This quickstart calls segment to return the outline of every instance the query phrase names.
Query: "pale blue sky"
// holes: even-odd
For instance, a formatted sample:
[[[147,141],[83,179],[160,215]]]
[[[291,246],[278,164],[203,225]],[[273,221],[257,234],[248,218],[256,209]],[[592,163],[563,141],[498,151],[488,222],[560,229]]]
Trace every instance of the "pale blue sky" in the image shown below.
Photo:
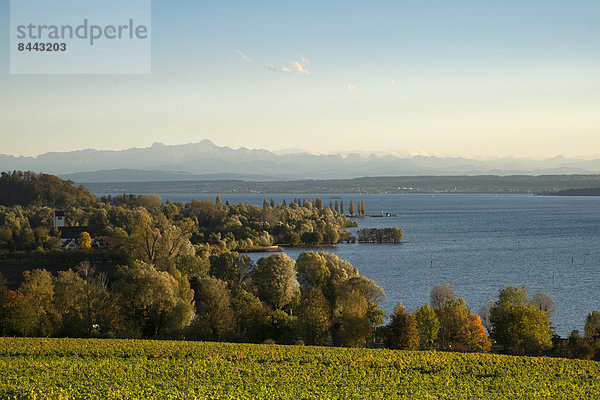
[[[9,1],[3,0],[0,12],[0,64],[0,153],[26,155],[86,148],[113,149],[150,146],[153,142],[176,144],[210,139],[219,145],[269,149],[306,148],[329,152],[361,150],[489,157],[512,155],[539,157],[565,156],[595,156],[600,154],[600,1],[478,1],[287,1],[153,1],[152,46],[152,75],[68,76],[9,76]]]

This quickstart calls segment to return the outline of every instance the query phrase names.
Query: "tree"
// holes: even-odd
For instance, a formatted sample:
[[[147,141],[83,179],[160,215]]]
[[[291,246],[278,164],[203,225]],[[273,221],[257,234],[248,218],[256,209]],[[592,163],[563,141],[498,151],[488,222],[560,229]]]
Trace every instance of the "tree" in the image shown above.
[[[204,255],[200,256],[194,255],[179,255],[175,257],[175,266],[179,272],[186,276],[190,279],[196,278],[198,279],[207,277],[209,273],[210,267],[210,262],[208,256]]]
[[[288,305],[299,292],[299,287],[296,275],[295,261],[284,254],[277,254],[271,256],[259,259],[256,266],[252,271],[250,276],[253,284],[256,288],[260,299],[266,302],[276,309],[280,309]]]
[[[226,282],[213,278],[205,278],[197,281],[194,287],[196,310],[196,314],[190,328],[192,337],[202,340],[225,340],[230,336],[234,329],[234,316],[231,307],[230,293]]]
[[[318,210],[322,210],[323,208],[323,201],[322,199],[317,197],[315,200],[315,206]]]
[[[417,328],[417,322],[414,314],[407,313],[403,303],[398,303],[390,317],[391,321],[386,328],[385,342],[387,348],[396,349],[417,350],[419,346],[419,332]]]
[[[316,231],[307,231],[309,232],[305,232],[301,235],[301,239],[304,244],[308,246],[316,246],[322,243],[323,241],[323,236],[320,232]]]
[[[91,237],[89,233],[87,232],[82,232],[79,236],[77,243],[80,250],[89,250],[91,247]]]
[[[587,316],[584,330],[585,338],[595,341],[600,339],[600,310],[595,310]]]
[[[86,314],[84,298],[84,281],[71,269],[64,271],[59,271],[57,276],[54,280],[55,295],[54,296],[54,306],[61,317],[62,325],[58,335],[70,337],[80,337],[86,334],[85,314]]]
[[[573,330],[566,341],[555,342],[555,346],[553,350],[553,356],[556,356],[564,358],[577,358],[587,360],[593,359],[595,354],[595,349],[592,341],[579,335],[579,331]]]
[[[314,252],[307,252],[300,254],[296,262],[297,274],[297,278],[301,286],[307,288],[323,288],[326,284],[331,274],[330,270],[327,266],[327,260],[321,254]]]
[[[155,255],[154,261],[157,267],[165,269],[172,265],[174,258],[180,255],[189,256],[195,254],[195,250],[189,239],[195,226],[191,219],[187,218],[172,224],[166,224],[166,226],[162,231],[157,244],[157,251]]]
[[[136,204],[137,202],[137,205],[142,207],[148,210],[157,209],[162,205],[162,199],[160,196],[156,195],[150,195],[146,196],[140,195],[137,199]]]
[[[358,347],[362,346],[366,343],[366,339],[372,334],[372,328],[369,323],[368,314],[368,304],[365,298],[361,294],[356,291],[344,294],[340,301],[340,305],[337,320],[336,327],[333,338],[336,345],[347,347]]]
[[[323,345],[328,338],[331,325],[331,320],[330,318],[331,312],[329,304],[320,289],[314,288],[308,290],[303,296],[297,313],[298,317],[298,326],[300,335],[306,344],[313,345]]]
[[[217,205],[221,205],[222,203],[220,195],[217,195],[215,202]]]
[[[344,212],[344,206],[343,199],[340,200],[340,205],[339,210],[340,208],[340,214],[342,214],[343,216]]]
[[[158,243],[161,237],[161,232],[159,228],[155,226],[151,216],[146,212],[138,211],[135,216],[134,227],[129,237],[128,248],[129,246],[129,252],[134,259],[139,259],[150,263],[154,262],[159,247]]]
[[[337,255],[331,253],[323,252],[316,253],[312,252],[307,252],[301,254],[298,258],[297,266],[298,272],[298,278],[303,288],[320,288],[333,309],[337,307],[338,297],[347,292],[349,287],[344,288],[345,283],[351,279],[359,277],[358,270],[351,265],[348,261],[340,259]],[[384,296],[382,289],[378,288],[377,293]],[[372,287],[369,283],[367,286]]]
[[[167,331],[175,332],[185,328],[189,323],[193,313],[193,292],[189,287],[188,279],[179,281],[166,271],[158,271],[153,265],[138,260],[133,262],[131,266],[118,267],[114,290],[120,298],[126,319],[131,323],[130,329],[132,334],[147,337],[156,337]]]
[[[481,323],[481,319],[476,315],[471,312],[463,298],[457,300],[452,302],[445,302],[443,307],[434,309],[439,322],[439,328],[437,341],[440,348],[446,350],[473,351],[489,351],[491,344]]]
[[[527,287],[517,288],[509,286],[500,291],[498,300],[490,310],[490,319],[492,327],[491,335],[498,343],[504,346],[504,350],[516,354],[540,354],[552,347],[552,332],[548,315],[528,297]]]
[[[353,199],[350,199],[349,208],[349,213],[350,215],[354,215],[355,209],[354,203]]]
[[[248,277],[250,271],[253,267],[253,263],[249,256],[228,252],[220,255],[211,257],[210,268],[209,272],[211,276],[228,283],[231,287],[242,284]]]
[[[181,255],[192,255],[196,252],[189,240],[194,227],[192,219],[186,218],[174,224],[169,223],[164,216],[154,218],[149,214],[142,210],[137,210],[135,217],[134,226],[128,241],[128,246],[132,259],[138,259],[149,263],[154,264],[162,269],[167,269],[176,256]]]
[[[71,269],[64,271],[59,271],[57,276],[54,280],[54,306],[62,323],[58,330],[59,335],[71,337],[80,337],[89,336],[93,334],[110,332],[113,328],[116,315],[116,307],[111,301],[106,286],[106,274],[96,274],[94,268],[87,261],[78,265],[75,272]]]
[[[39,319],[37,314],[29,299],[17,291],[9,290],[0,296],[0,335],[9,335],[30,336],[35,335],[39,327],[38,323]]]
[[[491,316],[490,312],[491,308],[497,303],[493,300],[489,300],[486,304],[481,307],[479,312],[480,318],[481,316],[482,323],[489,333],[490,331],[491,333],[491,322],[490,318]]]
[[[401,243],[403,236],[403,230],[399,228],[394,227],[392,228],[362,228],[357,231],[358,241],[365,243]]]
[[[113,329],[118,323],[119,314],[117,304],[111,296],[108,290],[107,279],[106,273],[96,273],[95,267],[88,262],[83,262],[76,266],[76,273],[82,281],[82,291],[81,296],[82,304],[83,322],[86,336],[95,333],[106,334],[113,331]]]
[[[36,269],[36,270],[24,272],[24,278],[18,290],[18,294],[21,296],[25,303],[29,305],[35,314],[36,326],[31,333],[38,336],[50,336],[56,330],[60,323],[60,316],[56,311],[53,304],[54,296],[54,286],[51,274],[46,270]]]
[[[429,305],[425,305],[418,308],[415,316],[417,325],[417,329],[419,333],[419,343],[423,349],[432,349],[437,338],[440,326],[439,321],[435,312]]]
[[[39,174],[29,171],[24,172],[20,171],[0,173],[0,205],[6,205],[10,206],[17,205],[26,206],[33,204],[50,207],[87,206],[96,203],[99,199],[82,186],[76,187],[72,181],[68,180],[62,180],[55,176],[47,174]]]
[[[456,295],[452,286],[448,284],[443,285],[439,284],[432,289],[430,296],[430,303],[433,308],[443,308],[446,304],[454,302],[456,299]]]
[[[369,302],[373,302],[378,304],[386,300],[385,292],[376,283],[376,282],[363,276],[359,276],[355,277],[352,277],[340,284],[337,290],[340,293],[346,293],[354,291],[360,294]]]
[[[240,287],[232,289],[231,303],[231,307],[234,312],[235,320],[235,324],[237,340],[245,342],[261,343],[267,339],[272,338],[269,329],[269,323],[268,319],[269,311],[268,307],[263,304],[257,296]]]
[[[550,319],[554,315],[555,309],[555,303],[551,295],[545,292],[538,291],[532,298],[532,303],[538,306],[540,310],[544,311]]]

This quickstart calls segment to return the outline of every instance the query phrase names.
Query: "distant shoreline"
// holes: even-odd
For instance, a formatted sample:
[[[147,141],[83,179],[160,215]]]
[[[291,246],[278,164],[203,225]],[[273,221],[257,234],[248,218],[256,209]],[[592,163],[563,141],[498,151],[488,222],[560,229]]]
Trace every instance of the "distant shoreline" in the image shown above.
[[[593,188],[573,189],[561,190],[556,192],[542,193],[542,195],[555,196],[600,196],[600,187],[598,188]]]
[[[590,190],[589,188],[600,188],[600,175],[544,175],[540,176],[524,175],[503,176],[489,175],[479,175],[477,176],[407,176],[385,177],[365,177],[349,179],[337,179],[278,181],[213,180],[193,181],[163,181],[90,183],[78,182],[94,193],[111,194],[135,193],[140,194],[174,193],[183,194],[201,193],[242,194],[406,194],[410,193],[421,194],[545,194],[554,195],[566,190]]]

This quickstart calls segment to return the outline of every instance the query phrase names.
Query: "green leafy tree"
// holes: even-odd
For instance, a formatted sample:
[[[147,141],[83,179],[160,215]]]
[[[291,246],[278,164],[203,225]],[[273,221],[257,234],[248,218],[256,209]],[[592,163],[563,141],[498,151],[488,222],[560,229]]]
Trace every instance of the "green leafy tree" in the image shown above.
[[[318,210],[322,210],[323,208],[323,200],[320,198],[316,198],[315,201],[315,206]]]
[[[585,338],[594,341],[600,340],[600,310],[596,310],[587,315],[585,326],[584,328]]]
[[[211,257],[209,274],[212,276],[226,282],[232,287],[242,284],[249,276],[250,271],[253,267],[253,263],[250,257],[236,253],[228,252],[220,255]]]
[[[440,326],[439,321],[435,312],[429,305],[425,305],[418,308],[415,314],[416,321],[419,334],[419,342],[422,349],[432,349],[437,338]]]
[[[92,335],[96,334],[105,335],[114,333],[113,329],[119,322],[119,308],[114,299],[110,294],[108,290],[107,277],[106,273],[97,273],[95,267],[88,262],[82,262],[76,266],[75,270],[81,281],[77,280],[76,286],[81,288],[81,297],[82,304],[80,308],[83,314],[83,324],[86,335]]]
[[[372,335],[372,328],[369,322],[368,313],[368,302],[360,293],[354,291],[349,293],[345,293],[339,300],[339,304],[335,326],[333,333],[334,344],[346,347],[359,347],[365,345],[367,338]]]
[[[39,335],[37,334],[39,327],[39,318],[35,309],[28,298],[16,291],[10,290],[0,296],[0,334],[10,336],[10,335],[27,336]]]
[[[492,327],[491,335],[498,343],[504,346],[505,351],[517,354],[540,354],[552,347],[552,331],[548,315],[528,297],[527,287],[517,288],[509,286],[500,291],[498,300],[490,310],[490,319]]]
[[[299,293],[299,287],[296,275],[295,261],[284,254],[277,254],[271,256],[259,259],[256,266],[251,273],[252,284],[256,287],[259,298],[277,309],[281,309],[290,303]]]
[[[272,337],[269,331],[269,308],[262,303],[258,297],[241,287],[237,287],[232,289],[231,300],[231,307],[234,313],[235,321],[235,333],[237,340],[244,342],[260,343]]]
[[[331,272],[327,265],[327,260],[321,254],[314,252],[305,252],[299,255],[296,261],[297,275],[297,279],[302,287],[311,288],[323,288],[327,283],[331,274]]]
[[[398,303],[390,317],[390,322],[386,327],[385,341],[386,347],[394,349],[416,350],[419,346],[419,332],[417,328],[417,322],[414,314],[407,313],[403,303]]]
[[[206,278],[198,280],[194,286],[196,310],[196,314],[192,323],[189,329],[192,337],[202,340],[224,340],[231,336],[234,329],[234,316],[231,306],[230,294],[226,282],[213,278]]]
[[[54,296],[54,286],[52,276],[47,270],[38,269],[24,272],[24,278],[17,292],[33,310],[36,318],[36,326],[31,333],[37,336],[48,336],[52,335],[60,324],[60,316],[56,311],[53,304]]]
[[[148,213],[139,209],[135,216],[134,227],[129,238],[128,245],[128,249],[131,255],[132,259],[137,259],[156,265],[162,269],[167,269],[176,256],[181,255],[192,255],[196,252],[189,240],[195,225],[191,219],[184,219],[174,224],[169,222],[164,218],[154,218]]]
[[[57,276],[54,280],[55,295],[54,296],[54,306],[56,310],[60,315],[62,324],[58,334],[62,336],[75,337],[80,337],[86,334],[85,312],[84,289],[85,281],[71,269],[64,271],[59,271]]]
[[[310,232],[305,232],[301,235],[301,239],[304,244],[308,246],[315,246],[320,245],[323,241],[323,235],[321,232],[315,231],[308,231]]]
[[[114,290],[120,298],[124,314],[130,324],[131,334],[146,337],[157,337],[166,332],[178,332],[188,325],[193,314],[193,293],[186,281],[179,281],[166,271],[158,271],[153,265],[137,260],[130,266],[118,266]]]
[[[33,204],[50,207],[89,206],[98,202],[98,198],[82,186],[76,187],[72,181],[68,180],[62,180],[55,176],[47,174],[39,174],[29,171],[14,171],[0,173],[0,205],[6,205],[11,206],[16,205],[27,206]]]
[[[330,305],[320,289],[314,288],[306,291],[302,298],[299,309],[297,313],[298,317],[298,324],[299,332],[305,343],[311,345],[323,345],[328,338],[331,325],[331,314]]]
[[[205,278],[208,276],[210,268],[210,262],[208,256],[204,255],[179,255],[175,257],[175,266],[180,273],[187,276],[190,279],[196,278],[198,279]]]

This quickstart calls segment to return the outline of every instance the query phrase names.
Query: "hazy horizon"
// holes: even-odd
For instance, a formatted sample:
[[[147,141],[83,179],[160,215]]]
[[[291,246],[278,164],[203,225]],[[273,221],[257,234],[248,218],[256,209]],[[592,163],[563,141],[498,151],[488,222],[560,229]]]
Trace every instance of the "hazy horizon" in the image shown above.
[[[395,153],[492,159],[510,157],[546,159],[558,156],[587,159],[597,157],[600,146],[600,53],[598,49],[600,2],[587,0],[531,2],[509,0],[497,4],[472,0],[416,2],[410,1],[347,1],[288,3],[268,1],[207,3],[188,0],[152,1],[152,73],[148,75],[9,75],[9,40],[0,41],[0,86],[1,154],[33,156],[48,152],[70,151],[90,148],[112,150],[149,147],[152,143],[183,144],[208,139],[220,146],[258,148],[277,152],[292,148],[329,153]],[[9,20],[9,1],[0,5],[0,17]],[[0,33],[8,38],[10,26],[1,24]]]

